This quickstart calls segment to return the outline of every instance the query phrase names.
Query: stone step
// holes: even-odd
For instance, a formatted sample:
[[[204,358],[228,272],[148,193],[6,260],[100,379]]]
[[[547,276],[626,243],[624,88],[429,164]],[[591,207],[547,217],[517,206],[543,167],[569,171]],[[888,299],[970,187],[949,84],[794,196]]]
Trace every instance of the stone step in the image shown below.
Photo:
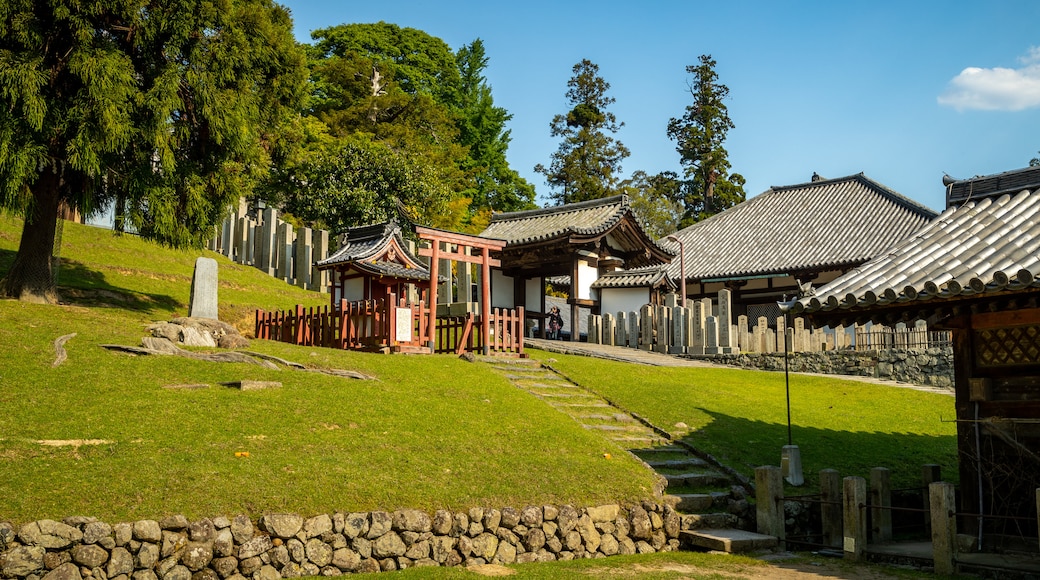
[[[687,469],[708,466],[707,462],[691,455],[690,457],[681,459],[657,460],[647,460],[646,463],[651,467],[655,469]]]
[[[662,445],[660,446],[650,447],[634,451],[640,455],[659,453],[688,453],[688,451],[682,447],[671,445]]]
[[[677,474],[662,474],[668,482],[669,487],[704,487],[728,485],[732,482],[729,478],[717,472],[711,471]]]
[[[533,394],[540,397],[551,398],[581,399],[587,399],[595,400],[594,396],[583,393],[557,393],[545,392],[529,391]]]
[[[633,423],[637,421],[629,415],[622,413],[617,414],[610,415],[604,414],[592,414],[576,416],[582,420],[595,420],[609,422],[614,421],[612,422]]]
[[[531,383],[519,385],[525,389],[581,389],[578,386],[571,383],[561,382],[556,383],[540,382],[538,383]]]
[[[659,437],[622,437],[618,436],[610,438],[615,442],[621,445],[640,446],[637,450],[642,449],[642,446],[649,446],[663,443],[667,441],[666,439]]]
[[[743,553],[777,548],[779,544],[777,537],[736,529],[707,529],[703,530],[680,531],[680,544],[703,549],[729,553]]]
[[[720,529],[732,528],[738,525],[738,517],[732,514],[718,512],[720,513],[703,513],[683,514],[681,517],[681,530]]]
[[[596,402],[554,402],[552,406],[559,407],[565,407],[573,409],[586,408],[607,408],[611,407],[609,404]]]
[[[582,424],[583,427],[587,429],[619,433],[642,433],[646,434],[649,430],[644,427],[636,425],[615,425],[593,424]]]
[[[715,499],[711,494],[703,493],[696,493],[682,494],[668,493],[666,496],[666,502],[679,512],[688,513],[701,513],[709,511],[715,507]]]

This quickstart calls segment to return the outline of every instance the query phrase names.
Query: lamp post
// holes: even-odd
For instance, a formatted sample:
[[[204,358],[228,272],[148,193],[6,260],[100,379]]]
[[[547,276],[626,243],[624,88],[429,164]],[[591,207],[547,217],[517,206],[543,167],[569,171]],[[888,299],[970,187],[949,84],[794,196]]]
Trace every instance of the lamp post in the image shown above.
[[[783,477],[793,486],[801,486],[804,481],[799,447],[793,443],[791,423],[791,411],[789,373],[789,362],[790,352],[793,348],[793,329],[789,333],[788,314],[790,309],[797,299],[788,300],[785,294],[782,301],[776,302],[783,315],[784,330],[785,387],[787,410],[788,444],[782,448],[781,468]]]
[[[685,263],[685,257],[684,242],[674,235],[670,235],[665,239],[678,243],[680,250],[680,281],[681,305],[685,309],[687,299],[686,286]]]

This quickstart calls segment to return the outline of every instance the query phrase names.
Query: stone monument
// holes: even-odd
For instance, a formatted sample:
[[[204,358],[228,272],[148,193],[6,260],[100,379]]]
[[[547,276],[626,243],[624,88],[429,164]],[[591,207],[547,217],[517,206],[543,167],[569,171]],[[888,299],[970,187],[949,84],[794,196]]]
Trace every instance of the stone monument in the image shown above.
[[[199,257],[196,261],[191,287],[189,307],[189,316],[201,318],[218,319],[218,268],[216,260],[211,258]]]

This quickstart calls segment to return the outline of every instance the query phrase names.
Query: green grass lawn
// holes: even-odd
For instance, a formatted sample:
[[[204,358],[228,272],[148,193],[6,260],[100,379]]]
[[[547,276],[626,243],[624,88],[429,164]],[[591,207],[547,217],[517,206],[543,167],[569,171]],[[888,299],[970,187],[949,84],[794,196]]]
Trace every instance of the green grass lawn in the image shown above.
[[[782,447],[788,440],[784,374],[723,368],[658,367],[642,366],[590,358],[531,351],[535,357],[557,359],[551,365],[576,381],[718,458],[724,463],[753,478],[753,468],[762,465],[779,465]],[[799,446],[806,478],[812,486],[818,482],[818,471],[828,468],[837,469],[843,476],[856,475],[867,477],[872,467],[889,467],[895,487],[919,486],[922,464],[931,463],[941,464],[945,480],[957,481],[954,397],[836,378],[792,374],[790,382],[793,443]],[[675,427],[682,422],[689,427]]]
[[[585,505],[650,498],[654,475],[614,445],[514,387],[486,367],[451,356],[383,356],[255,341],[250,349],[318,367],[361,370],[377,380],[359,381],[296,371],[162,357],[135,357],[104,350],[100,343],[138,345],[148,323],[185,315],[195,252],[171,251],[130,236],[114,237],[106,230],[66,223],[59,288],[66,305],[50,306],[0,301],[0,520],[19,522],[81,514],[114,521],[181,513],[189,517],[282,511],[310,514],[340,510],[493,506],[562,503]],[[323,305],[328,297],[294,288],[247,267],[237,266],[219,257],[221,318],[250,320],[255,307],[289,308],[296,303]],[[0,273],[10,265],[19,235],[17,221],[3,217],[0,221]],[[219,384],[244,379],[281,381],[283,388],[246,393]],[[78,335],[67,343],[68,361],[53,369],[53,340],[74,331]],[[44,440],[105,440],[101,445],[46,446]],[[164,386],[206,382],[204,390],[170,390]]]

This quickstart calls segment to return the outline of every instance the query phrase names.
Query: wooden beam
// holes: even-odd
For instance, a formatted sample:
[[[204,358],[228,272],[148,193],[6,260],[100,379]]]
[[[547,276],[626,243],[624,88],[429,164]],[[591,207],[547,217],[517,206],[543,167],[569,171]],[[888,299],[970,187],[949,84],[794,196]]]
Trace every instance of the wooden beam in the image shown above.
[[[507,243],[505,240],[501,240],[454,232],[450,232],[422,226],[416,226],[415,231],[419,238],[432,241],[435,240],[449,243],[465,245],[476,248],[495,250],[499,250],[505,247]]]
[[[462,262],[477,264],[482,264],[482,256],[476,256],[459,252],[451,252],[445,251],[439,253],[440,259],[444,259]],[[432,249],[428,248],[419,248],[418,255],[424,257],[432,257]],[[498,259],[488,257],[489,265],[493,267],[500,267],[502,262]],[[480,248],[478,245],[474,247]]]

